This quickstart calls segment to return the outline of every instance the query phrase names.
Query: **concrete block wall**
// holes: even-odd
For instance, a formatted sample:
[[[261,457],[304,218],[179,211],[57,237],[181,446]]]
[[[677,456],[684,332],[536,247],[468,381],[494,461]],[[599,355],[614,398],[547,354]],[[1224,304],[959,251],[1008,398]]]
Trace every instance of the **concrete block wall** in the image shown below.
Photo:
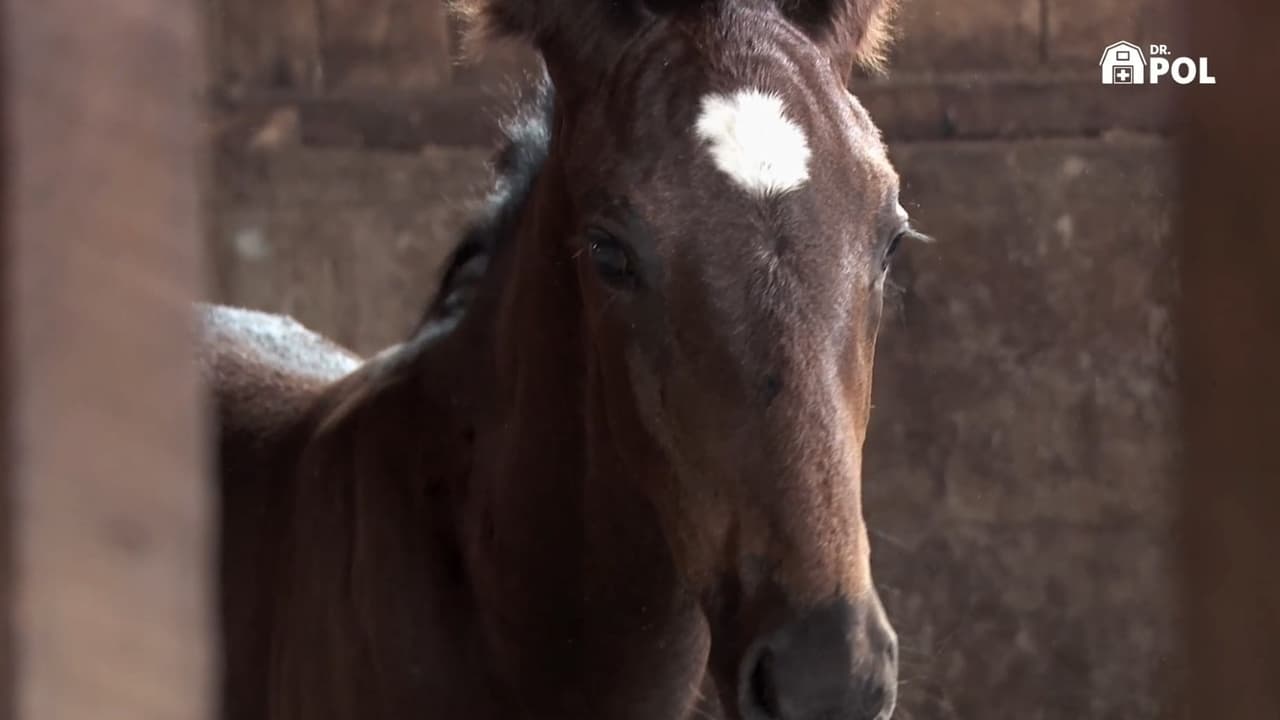
[[[1165,141],[1150,138],[1074,139],[899,143],[892,148],[921,223],[940,238],[934,246],[910,249],[893,277],[902,288],[882,326],[864,477],[875,572],[903,642],[904,707],[908,718],[1150,719],[1173,717],[1166,686],[1179,678],[1170,542],[1176,465],[1171,320],[1176,274],[1170,247],[1172,165]]]
[[[977,71],[991,73],[1089,73],[1094,72],[1105,45],[1122,39],[1144,46],[1153,42],[1176,46],[1181,33],[1180,22],[1168,0],[916,0],[905,1],[899,16],[900,37],[891,59],[892,72],[950,74]]]
[[[1102,87],[1096,66],[1104,46],[1118,40],[1179,45],[1172,0],[905,0],[887,75],[853,78],[851,85],[886,132],[914,216],[939,242],[906,252],[882,331],[865,483],[876,573],[903,641],[902,717],[915,719],[1142,720],[1177,716],[1170,686],[1180,677],[1169,543],[1175,462],[1170,306],[1176,292],[1171,242],[1171,96],[1159,88]],[[458,29],[439,0],[210,0],[212,43],[211,130],[216,142],[211,242],[221,300],[289,313],[365,353],[403,338],[435,285],[438,264],[483,192],[497,117],[533,63],[529,52],[509,46],[488,51],[483,62],[463,62]]]

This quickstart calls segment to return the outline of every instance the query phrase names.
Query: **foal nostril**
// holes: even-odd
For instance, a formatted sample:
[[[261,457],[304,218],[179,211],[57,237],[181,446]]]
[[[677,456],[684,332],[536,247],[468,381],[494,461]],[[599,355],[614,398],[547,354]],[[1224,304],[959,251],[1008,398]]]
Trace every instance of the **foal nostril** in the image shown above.
[[[888,686],[880,679],[869,680],[861,695],[861,699],[856,717],[867,720],[877,720],[882,717],[882,713],[889,707]]]
[[[773,653],[766,648],[759,655],[754,667],[749,676],[746,700],[763,719],[772,720],[778,719],[780,712],[774,665],[775,661]]]
[[[756,640],[738,667],[737,697],[743,720],[884,720],[896,705],[896,638],[881,613],[838,605],[808,611]]]

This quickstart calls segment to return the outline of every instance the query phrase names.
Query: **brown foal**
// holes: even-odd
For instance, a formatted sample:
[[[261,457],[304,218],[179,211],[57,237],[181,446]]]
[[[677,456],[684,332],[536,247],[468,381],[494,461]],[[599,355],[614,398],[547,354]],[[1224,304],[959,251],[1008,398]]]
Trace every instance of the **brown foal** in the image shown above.
[[[873,53],[888,10],[883,0],[490,0],[465,6],[489,31],[526,38],[542,52],[550,83],[511,130],[492,203],[453,258],[443,289],[417,337],[364,363],[282,317],[208,307],[204,356],[218,411],[223,505],[223,617],[226,639],[225,716],[236,720],[547,719],[674,720],[706,715],[747,720],[883,720],[892,714],[896,692],[896,641],[873,586],[860,496],[862,452],[885,273],[901,239],[912,236],[880,134],[844,83],[853,62]]]

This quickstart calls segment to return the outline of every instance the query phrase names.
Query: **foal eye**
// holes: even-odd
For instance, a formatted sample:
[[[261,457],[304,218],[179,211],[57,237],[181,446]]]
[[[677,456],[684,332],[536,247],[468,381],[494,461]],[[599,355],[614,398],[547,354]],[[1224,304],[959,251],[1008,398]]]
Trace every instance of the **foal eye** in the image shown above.
[[[903,240],[907,236],[907,231],[903,231],[896,234],[890,242],[885,252],[882,262],[882,270],[886,270],[889,266],[893,258],[898,251]]]
[[[635,274],[631,256],[627,248],[617,238],[602,232],[591,232],[588,236],[591,259],[597,271],[606,283],[616,286],[629,286],[635,282]]]

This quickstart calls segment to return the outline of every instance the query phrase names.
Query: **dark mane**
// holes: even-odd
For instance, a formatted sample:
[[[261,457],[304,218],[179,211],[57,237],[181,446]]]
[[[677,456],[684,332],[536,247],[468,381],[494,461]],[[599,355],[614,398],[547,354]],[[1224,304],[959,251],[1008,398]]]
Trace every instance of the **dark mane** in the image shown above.
[[[456,319],[467,307],[477,282],[484,276],[491,259],[508,241],[515,229],[516,222],[547,155],[550,136],[549,129],[554,102],[554,90],[545,75],[518,105],[517,110],[503,125],[503,141],[492,161],[495,179],[481,212],[470,224],[444,264],[437,291],[417,326],[418,330],[437,322]]]

